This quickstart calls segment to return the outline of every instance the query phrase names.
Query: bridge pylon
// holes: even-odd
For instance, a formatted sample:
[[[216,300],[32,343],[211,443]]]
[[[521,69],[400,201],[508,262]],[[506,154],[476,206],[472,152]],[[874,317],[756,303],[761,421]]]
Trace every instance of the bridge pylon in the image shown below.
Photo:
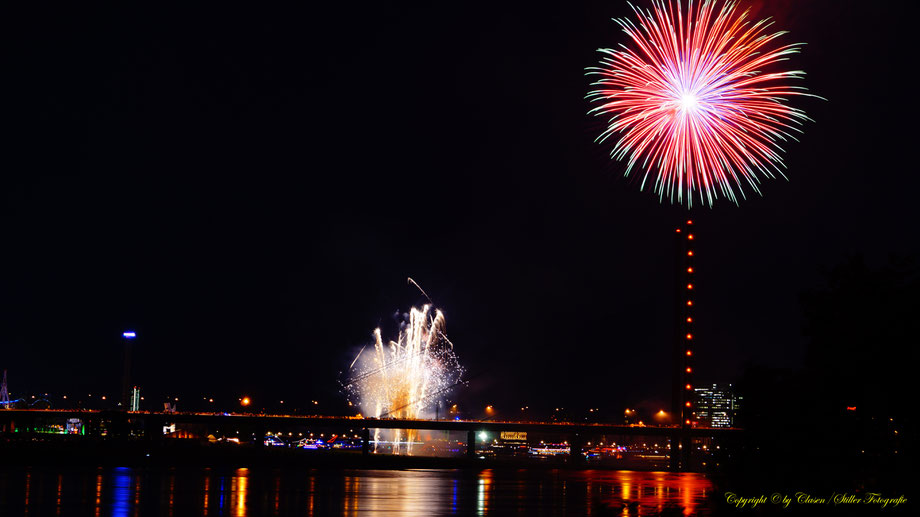
[[[693,390],[691,361],[693,357],[694,329],[695,295],[696,291],[695,274],[696,242],[698,237],[692,220],[687,220],[686,223],[677,228],[674,233],[676,241],[675,296],[675,313],[673,349],[672,400],[672,414],[675,422],[683,432],[672,436],[671,441],[670,467],[673,472],[681,468],[681,463],[687,466],[690,446],[689,434],[685,431],[690,429],[694,417],[693,406]]]

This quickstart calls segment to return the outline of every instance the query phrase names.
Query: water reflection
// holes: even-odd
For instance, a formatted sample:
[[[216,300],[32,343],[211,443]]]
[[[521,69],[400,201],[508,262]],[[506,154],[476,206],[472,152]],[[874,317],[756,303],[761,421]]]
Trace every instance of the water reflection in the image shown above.
[[[131,482],[131,469],[123,467],[114,469],[112,487],[113,498],[111,515],[114,517],[127,517],[131,508],[130,498]]]
[[[210,493],[210,474],[209,469],[207,469],[204,476],[203,497],[202,512],[204,516],[208,516],[209,499]]]
[[[140,490],[141,482],[141,476],[136,474],[134,485],[134,495],[135,493],[134,502],[134,517],[138,517],[140,508],[140,498],[141,488]]]
[[[481,472],[479,477],[478,484],[477,515],[485,515],[489,505],[488,497],[491,489],[492,473],[491,469],[486,469]]]
[[[25,476],[25,487],[24,492],[25,496],[24,501],[24,515],[29,515],[29,503],[31,492],[31,471],[26,469]]]
[[[173,517],[174,513],[175,501],[175,488],[176,478],[175,473],[171,470],[168,476],[168,499],[167,514],[169,517]]]
[[[0,468],[0,515],[96,515],[110,517],[149,515],[209,515],[232,516],[263,515],[364,515],[382,513],[405,515],[491,515],[511,513],[598,515],[657,515],[661,514],[706,515],[711,512],[712,484],[699,474],[656,472],[540,470],[384,470],[220,469],[64,469],[34,468],[14,470]]]
[[[238,517],[245,517],[247,514],[246,508],[247,500],[248,476],[248,468],[241,468],[236,470],[236,474],[234,477],[234,481],[236,484],[236,511],[235,515]]]
[[[61,500],[63,485],[63,475],[59,474],[57,478],[57,485],[55,507],[55,515],[61,515]]]
[[[98,472],[96,478],[95,503],[95,516],[99,517],[101,514],[102,489],[103,479],[102,469],[98,469]]]

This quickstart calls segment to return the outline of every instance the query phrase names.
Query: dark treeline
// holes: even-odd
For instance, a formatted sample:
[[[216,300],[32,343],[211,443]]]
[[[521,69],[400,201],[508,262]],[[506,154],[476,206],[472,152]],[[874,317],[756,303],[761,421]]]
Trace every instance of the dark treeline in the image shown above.
[[[751,490],[826,490],[830,492],[876,491],[888,494],[912,492],[907,476],[916,438],[917,349],[920,344],[920,272],[916,258],[891,258],[886,266],[873,269],[859,256],[854,256],[825,272],[825,283],[799,294],[804,318],[803,332],[808,339],[804,368],[796,370],[748,366],[740,385],[745,397],[742,426],[746,429],[745,446],[733,466],[730,484],[742,484]]]

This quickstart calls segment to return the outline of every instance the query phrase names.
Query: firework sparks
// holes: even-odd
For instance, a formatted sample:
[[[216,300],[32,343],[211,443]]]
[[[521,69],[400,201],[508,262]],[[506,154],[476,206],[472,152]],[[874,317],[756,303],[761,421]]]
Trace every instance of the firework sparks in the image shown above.
[[[459,364],[451,343],[444,334],[445,319],[441,311],[435,310],[432,317],[430,305],[424,305],[421,310],[412,307],[397,340],[385,345],[379,328],[374,331],[374,350],[372,354],[364,354],[364,347],[352,363],[353,376],[344,385],[349,394],[356,399],[364,414],[378,418],[420,419],[429,418],[434,406],[451,388],[459,383],[463,369]],[[406,431],[405,453],[410,453],[415,432]],[[402,436],[398,430],[393,430],[394,452],[398,453]],[[375,434],[375,442],[379,442],[379,428]]]
[[[727,1],[717,10],[717,0],[685,4],[653,0],[652,11],[632,6],[638,21],[615,19],[629,37],[633,46],[620,45],[620,49],[598,49],[603,55],[600,66],[589,68],[587,74],[599,77],[587,98],[598,105],[588,112],[598,116],[610,116],[608,125],[596,141],[603,142],[615,135],[619,137],[610,154],[615,160],[627,159],[627,177],[637,164],[644,170],[640,188],[644,189],[649,176],[654,174],[654,189],[660,197],[692,206],[694,194],[711,206],[720,194],[738,204],[736,193],[744,198],[746,185],[759,194],[761,175],[772,179],[776,173],[784,177],[781,143],[792,140],[808,118],[802,110],[786,105],[790,97],[811,96],[804,87],[788,84],[806,75],[800,70],[780,70],[782,62],[800,51],[802,43],[780,45],[776,42],[785,32],[768,32],[771,22],[764,20],[754,23],[747,20],[748,11],[738,11],[736,2]]]

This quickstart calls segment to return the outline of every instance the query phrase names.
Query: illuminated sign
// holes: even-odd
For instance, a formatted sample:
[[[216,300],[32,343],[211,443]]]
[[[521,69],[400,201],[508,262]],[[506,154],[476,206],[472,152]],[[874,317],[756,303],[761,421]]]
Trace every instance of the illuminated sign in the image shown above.
[[[500,438],[503,440],[508,440],[527,441],[527,432],[512,432],[504,431],[500,433]]]

